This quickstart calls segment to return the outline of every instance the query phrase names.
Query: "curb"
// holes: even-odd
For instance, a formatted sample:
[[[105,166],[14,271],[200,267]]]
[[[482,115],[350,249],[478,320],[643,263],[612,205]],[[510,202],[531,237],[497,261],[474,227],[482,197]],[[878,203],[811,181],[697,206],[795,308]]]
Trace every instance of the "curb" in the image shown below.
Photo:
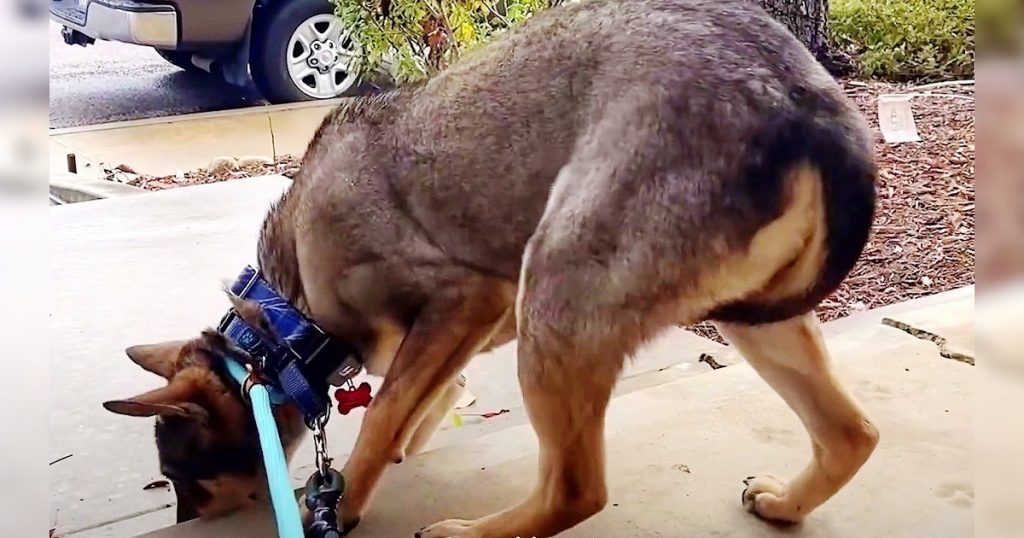
[[[882,326],[882,320],[887,317],[898,317],[927,308],[949,303],[975,295],[975,285],[971,284],[966,286],[930,295],[854,313],[844,317],[830,321],[821,323],[821,329],[826,341],[841,334],[862,329],[869,326]],[[722,366],[727,366],[743,362],[742,356],[730,345],[717,354],[713,355],[714,360]]]
[[[217,111],[211,111],[119,121],[98,124],[49,129],[49,137],[59,137],[70,134],[76,134],[141,127],[186,121],[240,117],[321,108],[330,109],[351,98],[342,98],[275,105],[265,105]]]
[[[66,157],[65,153],[75,153],[81,161],[91,161],[111,168],[124,164],[140,174],[166,176],[206,167],[212,161],[220,157],[265,156],[276,160],[287,155],[301,155],[325,116],[348,98],[334,100],[282,105],[272,105],[232,110],[136,120],[50,131],[51,166],[61,164]]]
[[[51,205],[60,205],[98,200],[128,195],[147,193],[144,189],[111,181],[85,178],[72,174],[61,174],[50,178],[49,187]]]
[[[859,312],[822,324],[826,338],[831,335],[868,325],[880,324],[885,317],[898,317],[910,312],[958,300],[975,295],[975,285],[971,284],[966,286],[912,299]]]

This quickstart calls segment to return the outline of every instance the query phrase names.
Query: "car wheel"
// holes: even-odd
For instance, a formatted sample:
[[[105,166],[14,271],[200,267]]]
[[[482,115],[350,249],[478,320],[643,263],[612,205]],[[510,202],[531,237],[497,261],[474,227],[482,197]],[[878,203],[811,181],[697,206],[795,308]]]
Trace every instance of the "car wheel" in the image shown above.
[[[353,94],[358,90],[358,76],[349,68],[358,49],[339,19],[333,13],[333,4],[327,0],[291,0],[280,4],[261,16],[254,28],[250,68],[254,82],[268,101],[275,103],[328,99]]]
[[[198,73],[207,73],[193,64],[191,59],[194,53],[187,51],[181,51],[171,50],[155,49],[158,55],[171,64],[187,72]]]

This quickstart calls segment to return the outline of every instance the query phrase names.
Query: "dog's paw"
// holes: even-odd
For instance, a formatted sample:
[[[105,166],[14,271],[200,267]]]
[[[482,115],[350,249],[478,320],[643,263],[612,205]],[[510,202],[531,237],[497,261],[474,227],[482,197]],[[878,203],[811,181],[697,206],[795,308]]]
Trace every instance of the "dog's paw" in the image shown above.
[[[788,523],[797,523],[803,518],[798,507],[792,507],[786,498],[787,487],[786,482],[772,475],[765,475],[757,477],[749,477],[743,482],[746,486],[742,493],[742,503],[747,510],[761,518],[772,521]]]
[[[482,538],[482,535],[474,530],[477,526],[474,521],[453,519],[439,522],[428,526],[421,529],[414,534],[415,538]]]

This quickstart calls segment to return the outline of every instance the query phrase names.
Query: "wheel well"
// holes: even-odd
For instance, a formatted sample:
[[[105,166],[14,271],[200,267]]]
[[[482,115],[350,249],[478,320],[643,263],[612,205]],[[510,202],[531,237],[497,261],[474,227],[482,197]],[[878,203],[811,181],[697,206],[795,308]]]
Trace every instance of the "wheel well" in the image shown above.
[[[292,0],[257,0],[254,5],[252,18],[249,23],[252,38],[258,38],[263,32],[263,28],[260,26],[266,18],[272,15],[277,11],[281,9]],[[331,0],[324,0],[325,2]]]
[[[256,21],[264,14],[269,13],[276,9],[281,5],[286,3],[291,0],[257,0],[254,5],[253,10],[253,20]]]
[[[286,0],[258,0],[254,5],[254,10],[266,9]]]

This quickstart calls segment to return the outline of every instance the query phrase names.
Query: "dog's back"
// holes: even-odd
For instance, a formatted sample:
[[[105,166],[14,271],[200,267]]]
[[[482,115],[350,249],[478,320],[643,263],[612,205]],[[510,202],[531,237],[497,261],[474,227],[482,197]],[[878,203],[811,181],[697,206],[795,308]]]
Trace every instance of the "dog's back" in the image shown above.
[[[814,305],[846,275],[865,242],[872,214],[874,165],[866,125],[829,75],[790,33],[749,2],[690,0],[589,0],[540,14],[504,38],[475,52],[424,85],[345,106],[327,120],[312,145],[298,181],[307,183],[312,203],[329,199],[333,216],[360,233],[348,234],[344,248],[350,266],[362,257],[440,256],[514,280],[518,277],[526,242],[534,235],[559,174],[585,161],[591,170],[571,173],[580,204],[600,204],[605,217],[592,225],[607,228],[607,248],[619,248],[619,259],[638,248],[651,248],[652,238],[677,238],[664,252],[633,253],[637,256],[678,259],[680,279],[691,280],[706,266],[722,263],[721,257],[746,248],[756,232],[782,214],[792,188],[784,180],[802,162],[820,171],[828,224],[827,243],[828,261],[815,283],[802,283],[792,296],[763,301],[722,300],[695,314],[730,319],[782,319]],[[382,213],[404,216],[405,228],[370,229]],[[608,167],[617,169],[610,177],[599,178]],[[415,239],[428,229],[430,238]]]

